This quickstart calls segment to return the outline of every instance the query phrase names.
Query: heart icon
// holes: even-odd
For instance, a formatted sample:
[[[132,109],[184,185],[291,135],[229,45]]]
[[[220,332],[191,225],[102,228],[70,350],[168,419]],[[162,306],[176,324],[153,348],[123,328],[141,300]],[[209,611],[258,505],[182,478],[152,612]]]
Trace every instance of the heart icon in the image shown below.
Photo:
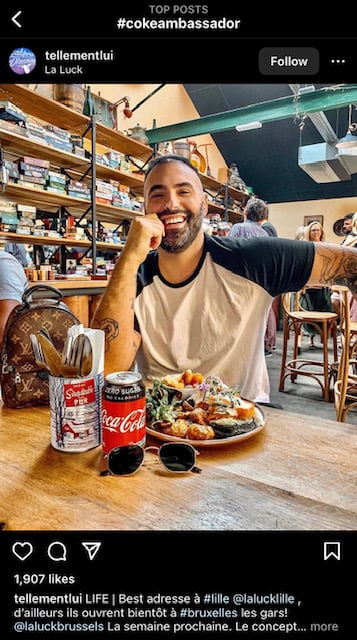
[[[17,542],[13,544],[12,549],[13,554],[20,560],[23,561],[27,559],[33,552],[33,547],[31,543],[29,542]]]

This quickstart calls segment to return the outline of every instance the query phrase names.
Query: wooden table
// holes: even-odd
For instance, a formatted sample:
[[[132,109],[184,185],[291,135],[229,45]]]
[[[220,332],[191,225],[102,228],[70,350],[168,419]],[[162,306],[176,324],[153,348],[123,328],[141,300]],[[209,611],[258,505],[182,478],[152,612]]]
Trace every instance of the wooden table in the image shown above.
[[[147,452],[145,465],[131,477],[98,476],[103,464],[101,447],[82,453],[65,453],[54,450],[50,444],[49,411],[47,407],[14,410],[1,406],[0,414],[0,520],[5,520],[9,530],[330,530],[355,530],[357,526],[357,500],[356,463],[357,433],[355,425],[268,408],[264,409],[267,419],[265,428],[250,439],[228,446],[202,449],[198,459],[202,474],[166,475],[158,463],[156,454]]]

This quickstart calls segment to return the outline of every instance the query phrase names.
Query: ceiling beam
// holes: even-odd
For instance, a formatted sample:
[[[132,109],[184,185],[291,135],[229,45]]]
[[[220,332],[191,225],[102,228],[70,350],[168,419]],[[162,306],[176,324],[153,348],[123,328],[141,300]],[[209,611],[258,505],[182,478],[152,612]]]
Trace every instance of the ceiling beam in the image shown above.
[[[210,134],[232,129],[237,125],[245,124],[252,121],[269,122],[292,118],[298,118],[311,113],[336,109],[357,103],[357,84],[345,84],[328,87],[294,96],[288,96],[270,101],[263,102],[224,112],[200,117],[196,119],[171,125],[156,128],[145,131],[151,144],[205,134]]]

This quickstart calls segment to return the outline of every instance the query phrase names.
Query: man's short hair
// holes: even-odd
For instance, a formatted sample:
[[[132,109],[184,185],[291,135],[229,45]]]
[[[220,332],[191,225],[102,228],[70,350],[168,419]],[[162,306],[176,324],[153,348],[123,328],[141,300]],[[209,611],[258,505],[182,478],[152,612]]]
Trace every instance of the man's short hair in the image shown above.
[[[188,158],[175,154],[164,154],[166,155],[159,156],[153,159],[149,164],[145,174],[145,180],[149,174],[152,170],[152,169],[161,164],[174,161],[181,162],[192,169],[199,177],[199,171],[193,166]]]

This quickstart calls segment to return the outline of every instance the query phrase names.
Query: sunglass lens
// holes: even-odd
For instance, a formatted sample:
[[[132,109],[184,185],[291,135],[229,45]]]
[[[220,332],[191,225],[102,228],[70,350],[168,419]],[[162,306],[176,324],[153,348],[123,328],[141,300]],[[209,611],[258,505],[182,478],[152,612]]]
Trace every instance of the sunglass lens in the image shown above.
[[[159,454],[162,462],[169,471],[178,472],[190,471],[195,463],[195,451],[191,445],[180,443],[168,443],[161,446]]]
[[[129,475],[136,472],[142,464],[144,456],[144,451],[140,446],[134,445],[128,445],[130,446],[118,447],[111,450],[108,456],[108,467],[111,473],[115,475]]]

